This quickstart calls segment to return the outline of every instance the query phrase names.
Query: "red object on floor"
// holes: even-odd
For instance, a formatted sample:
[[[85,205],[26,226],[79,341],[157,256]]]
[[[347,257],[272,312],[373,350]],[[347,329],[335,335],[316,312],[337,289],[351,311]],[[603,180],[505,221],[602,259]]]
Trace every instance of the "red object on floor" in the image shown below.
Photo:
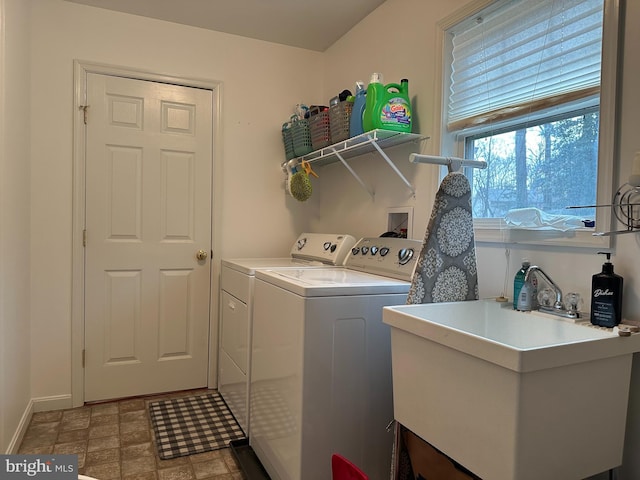
[[[341,455],[337,454],[332,454],[332,480],[368,480],[368,476],[352,463]]]

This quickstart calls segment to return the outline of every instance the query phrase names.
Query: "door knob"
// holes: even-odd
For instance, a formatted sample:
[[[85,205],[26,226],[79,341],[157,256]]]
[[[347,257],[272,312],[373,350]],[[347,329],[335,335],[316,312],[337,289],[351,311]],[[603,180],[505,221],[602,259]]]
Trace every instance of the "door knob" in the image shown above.
[[[206,260],[208,255],[207,251],[203,250],[199,250],[196,254],[196,257],[198,261],[202,261]]]

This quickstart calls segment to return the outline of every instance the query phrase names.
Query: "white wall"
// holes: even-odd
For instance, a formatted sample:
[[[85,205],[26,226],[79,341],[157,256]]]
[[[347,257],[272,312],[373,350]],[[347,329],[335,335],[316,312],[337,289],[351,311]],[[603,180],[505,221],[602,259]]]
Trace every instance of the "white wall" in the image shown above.
[[[284,155],[280,134],[281,124],[290,116],[297,101],[314,101],[321,89],[322,77],[302,74],[320,70],[322,54],[111,11],[55,0],[32,0],[32,189],[31,250],[35,256],[32,266],[32,348],[35,353],[31,369],[32,396],[36,398],[70,394],[71,390],[71,319],[72,148],[73,59],[128,67],[161,74],[222,81],[222,151],[219,184],[223,190],[216,210],[221,211],[218,256],[283,256],[299,232],[309,227],[301,204],[286,196],[282,187],[284,177],[279,167]],[[304,209],[315,207],[313,201]]]
[[[328,50],[325,56],[325,96],[329,98],[346,87],[354,92],[356,79],[368,82],[372,72],[382,72],[385,83],[399,83],[402,78],[409,78],[409,91],[413,106],[413,132],[429,137],[434,136],[434,108],[436,80],[432,66],[436,64],[436,22],[463,6],[468,0],[429,1],[419,0],[387,0]],[[416,146],[396,147],[387,151],[395,164],[416,188],[416,198],[377,154],[371,154],[354,159],[351,164],[367,184],[376,190],[372,200],[340,164],[336,164],[323,168],[319,173],[320,216],[314,219],[315,230],[324,230],[331,225],[351,232],[357,237],[378,235],[386,231],[388,207],[410,206],[414,208],[414,238],[422,239],[431,210],[433,198],[438,180],[438,170],[435,166],[409,164],[408,156],[410,152],[440,153],[433,139],[428,139]]]
[[[640,93],[638,86],[640,79],[640,59],[637,53],[637,47],[640,43],[640,1],[627,1],[625,17],[624,50],[622,77],[622,91],[620,125],[620,173],[618,184],[622,183],[631,171],[634,152],[640,150],[640,139],[637,134],[640,123]],[[640,249],[640,237],[636,234],[620,236],[617,243],[616,271],[625,277],[625,286],[623,310],[627,318],[636,320],[640,319],[640,265],[638,261]],[[627,425],[627,436],[621,479],[633,479],[640,478],[640,459],[637,454],[640,444],[640,362],[640,354],[634,357],[632,388],[630,399],[630,410]]]
[[[29,222],[30,216],[29,107],[30,102],[29,77],[29,0],[0,0],[0,337],[0,453],[15,449],[18,439],[14,437],[31,398],[29,373],[30,369],[30,341],[29,268],[31,263]]]

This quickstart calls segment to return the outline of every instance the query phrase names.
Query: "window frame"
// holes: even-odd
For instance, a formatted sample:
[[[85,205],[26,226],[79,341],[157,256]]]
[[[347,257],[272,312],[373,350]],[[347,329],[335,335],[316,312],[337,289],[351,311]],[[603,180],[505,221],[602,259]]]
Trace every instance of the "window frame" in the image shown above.
[[[598,151],[597,205],[611,204],[614,192],[614,170],[617,165],[618,149],[615,134],[618,84],[617,69],[620,59],[619,44],[621,14],[620,0],[603,0],[604,6],[600,96],[600,117]],[[462,8],[437,23],[437,36],[436,45],[438,57],[436,67],[440,69],[440,74],[436,78],[436,94],[440,94],[440,101],[435,101],[439,108],[434,109],[434,145],[436,152],[444,156],[455,156],[465,158],[465,137],[484,129],[480,127],[459,132],[449,132],[445,123],[445,110],[447,105],[450,82],[447,66],[451,64],[451,42],[449,38],[448,30],[463,21],[475,15],[496,2],[496,0],[473,0]],[[597,248],[611,248],[611,236],[593,236],[594,232],[614,230],[613,225],[614,219],[610,208],[596,208],[596,228],[586,228],[565,232],[516,229],[507,226],[502,218],[486,219],[474,219],[475,240],[478,242],[543,245],[575,246]],[[543,118],[552,111],[566,110],[563,106],[536,113],[537,118]],[[593,105],[593,98],[575,102],[575,104]],[[446,173],[446,169],[440,172],[442,178]]]

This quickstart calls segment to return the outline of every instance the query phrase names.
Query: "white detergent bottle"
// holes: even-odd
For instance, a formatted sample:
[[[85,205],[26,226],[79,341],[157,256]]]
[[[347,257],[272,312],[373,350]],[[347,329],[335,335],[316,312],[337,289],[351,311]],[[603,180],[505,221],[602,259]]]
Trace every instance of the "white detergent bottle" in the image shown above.
[[[517,310],[522,311],[532,311],[532,303],[533,287],[530,281],[525,281],[520,290],[517,301]]]

